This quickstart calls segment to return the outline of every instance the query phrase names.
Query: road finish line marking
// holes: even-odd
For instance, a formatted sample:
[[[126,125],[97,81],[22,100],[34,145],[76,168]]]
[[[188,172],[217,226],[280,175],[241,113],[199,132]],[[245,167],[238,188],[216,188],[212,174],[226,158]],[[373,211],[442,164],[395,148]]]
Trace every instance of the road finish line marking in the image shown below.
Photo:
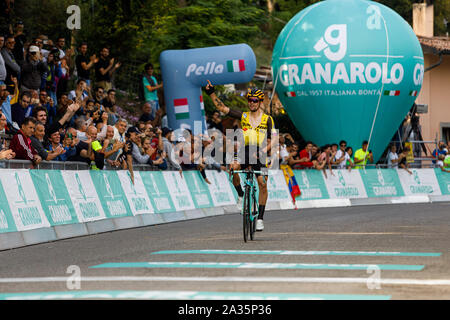
[[[4,293],[0,294],[0,300],[58,300],[81,299],[156,299],[160,300],[164,299],[171,300],[390,300],[392,296],[384,295],[359,295],[337,294],[318,294],[296,293],[289,294],[283,293],[231,292],[212,292],[190,291],[63,291],[61,292],[18,293]]]
[[[437,257],[441,256],[441,253],[413,252],[376,252],[354,251],[301,251],[279,250],[164,250],[162,251],[153,252],[150,254],[237,254],[272,255],[319,255],[326,256],[330,255],[337,256],[396,256],[433,257]]]
[[[425,265],[406,265],[384,264],[320,264],[298,263],[252,263],[230,262],[223,262],[219,263],[215,262],[138,262],[116,263],[107,263],[89,267],[94,269],[103,268],[218,268],[227,269],[225,268],[238,269],[314,269],[337,270],[366,270],[369,268],[376,267],[380,270],[418,271],[422,271]]]
[[[95,277],[80,277],[79,282],[147,282],[201,282],[251,282],[300,283],[331,283],[366,284],[369,278],[341,277],[188,277],[148,276],[97,276]],[[376,280],[382,285],[406,285],[429,286],[450,286],[450,279],[382,279]],[[0,278],[0,283],[6,284],[9,283],[38,283],[61,282],[67,282],[69,277],[28,277],[26,278]]]

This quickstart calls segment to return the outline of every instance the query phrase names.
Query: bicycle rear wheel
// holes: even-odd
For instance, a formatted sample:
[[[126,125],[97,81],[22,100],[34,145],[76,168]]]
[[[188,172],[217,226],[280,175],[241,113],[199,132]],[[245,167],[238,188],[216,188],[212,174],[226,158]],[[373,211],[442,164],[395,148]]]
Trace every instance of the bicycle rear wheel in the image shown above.
[[[243,230],[244,242],[247,242],[250,230],[250,203],[250,192],[249,187],[246,187],[245,190],[243,208]]]

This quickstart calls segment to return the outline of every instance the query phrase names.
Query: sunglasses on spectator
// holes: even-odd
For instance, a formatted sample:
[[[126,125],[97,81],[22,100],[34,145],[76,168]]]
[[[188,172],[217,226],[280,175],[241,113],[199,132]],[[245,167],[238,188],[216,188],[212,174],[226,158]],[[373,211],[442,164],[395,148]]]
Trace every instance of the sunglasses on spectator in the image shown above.
[[[258,103],[259,101],[259,99],[257,98],[250,98],[249,97],[248,102]]]

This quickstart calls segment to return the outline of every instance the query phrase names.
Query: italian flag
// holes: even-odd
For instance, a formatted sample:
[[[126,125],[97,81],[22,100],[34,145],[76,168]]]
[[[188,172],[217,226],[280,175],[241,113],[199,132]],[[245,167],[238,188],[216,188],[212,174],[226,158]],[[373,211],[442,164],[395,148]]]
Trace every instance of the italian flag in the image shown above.
[[[413,97],[417,96],[418,92],[419,91],[414,90],[412,91],[410,91],[409,95],[411,96],[415,96]]]
[[[228,60],[227,63],[227,68],[228,72],[240,72],[245,71],[245,64],[244,60]]]
[[[200,97],[200,105],[201,113],[204,117],[205,113],[204,104],[203,100],[203,96],[201,94]]]
[[[174,99],[174,108],[175,112],[176,120],[187,119],[189,118],[189,107],[188,103],[187,98],[183,98],[179,99]]]
[[[384,93],[385,96],[398,96],[400,95],[400,91],[398,90],[385,90]]]
[[[286,96],[289,97],[296,97],[296,93],[292,91],[290,92],[285,92]]]

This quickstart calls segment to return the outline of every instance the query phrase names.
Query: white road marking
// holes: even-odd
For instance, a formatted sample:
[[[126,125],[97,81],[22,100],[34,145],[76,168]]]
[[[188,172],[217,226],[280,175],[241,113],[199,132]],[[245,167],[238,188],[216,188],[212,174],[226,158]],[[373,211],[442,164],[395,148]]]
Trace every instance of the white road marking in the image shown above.
[[[115,276],[107,276],[103,277],[79,277],[80,282],[110,282],[157,281],[183,281],[187,282],[191,281],[212,282],[285,282],[290,283],[294,282],[299,283],[360,283],[365,284],[371,279],[367,278],[333,277],[161,277]],[[450,286],[450,279],[380,279],[378,283],[388,285],[407,285],[430,286]],[[0,278],[0,283],[31,283],[54,282],[66,282],[68,279],[73,280],[73,278],[63,277],[31,277],[27,278]]]

